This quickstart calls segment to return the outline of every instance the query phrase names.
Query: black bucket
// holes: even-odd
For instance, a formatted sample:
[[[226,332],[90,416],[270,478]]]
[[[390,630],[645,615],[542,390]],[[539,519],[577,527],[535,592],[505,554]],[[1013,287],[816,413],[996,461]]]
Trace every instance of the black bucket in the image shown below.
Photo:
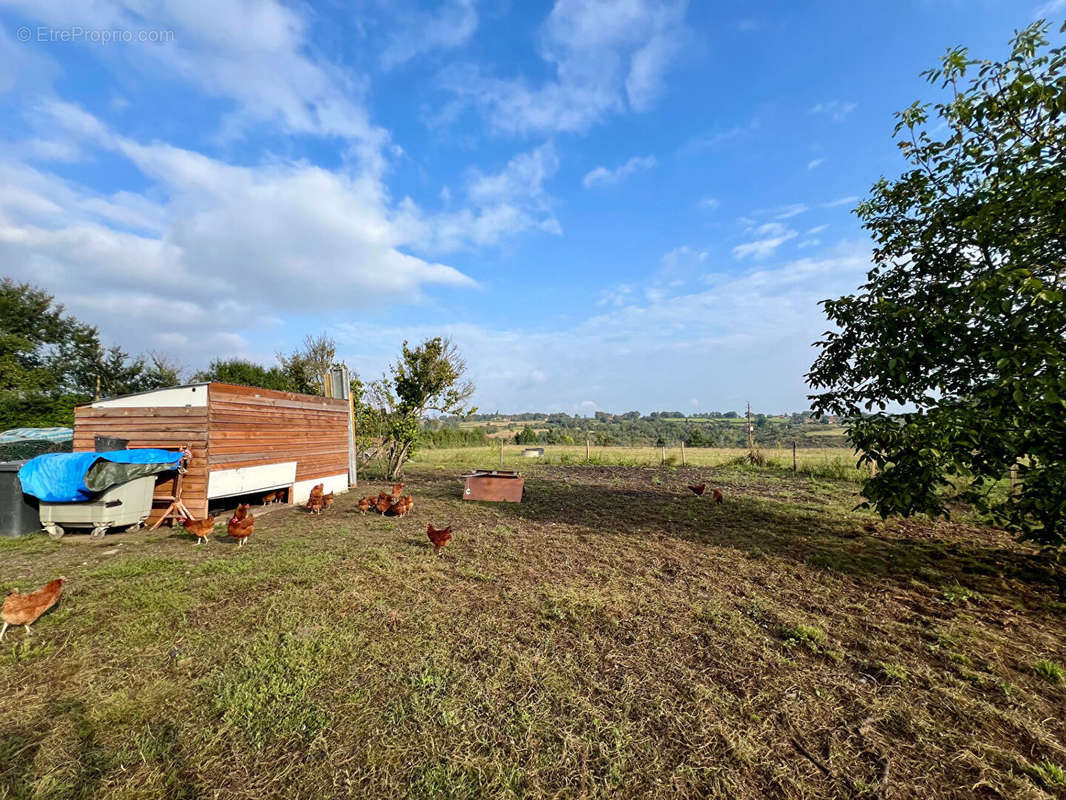
[[[41,529],[38,506],[36,499],[22,492],[18,471],[26,462],[26,460],[0,462],[0,536],[12,537],[36,531]]]
[[[94,436],[94,450],[97,452],[108,452],[118,450],[124,450],[128,448],[129,440],[117,437],[101,436]]]

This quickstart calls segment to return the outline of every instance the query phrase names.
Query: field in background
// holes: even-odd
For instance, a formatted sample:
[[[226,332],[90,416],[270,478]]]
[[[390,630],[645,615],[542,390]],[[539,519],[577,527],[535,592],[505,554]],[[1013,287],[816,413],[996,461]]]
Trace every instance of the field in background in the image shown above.
[[[544,445],[544,457],[528,458],[521,456],[527,445],[505,445],[503,449],[503,468],[508,469],[524,469],[535,463],[560,466],[590,464],[601,466],[633,466],[656,467],[661,465],[662,450],[655,447],[591,447],[591,461],[586,461],[586,446],[568,446]],[[850,449],[830,448],[797,448],[796,457],[799,473],[811,476],[857,481],[869,473],[855,468],[857,458]],[[498,444],[489,447],[424,449],[417,452],[414,463],[433,467],[466,469],[473,468],[491,469],[500,467],[500,454]],[[747,450],[735,448],[685,448],[685,462],[689,467],[719,467],[740,462],[747,454]],[[790,449],[764,449],[759,452],[769,461],[768,466],[792,470],[792,453]],[[681,466],[681,450],[675,447],[666,449],[667,466]]]

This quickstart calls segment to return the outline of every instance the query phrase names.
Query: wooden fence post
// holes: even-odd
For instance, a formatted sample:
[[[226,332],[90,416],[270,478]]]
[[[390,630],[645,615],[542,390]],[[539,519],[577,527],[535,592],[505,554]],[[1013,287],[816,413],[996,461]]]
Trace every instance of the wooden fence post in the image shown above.
[[[591,460],[590,451],[590,439],[588,436],[586,439],[586,460],[587,462]]]
[[[663,445],[661,449],[661,466],[664,466],[666,458],[665,453],[665,445]]]
[[[499,441],[499,467],[501,471],[503,467],[503,438],[501,437]]]
[[[793,473],[797,473],[797,457],[796,448],[797,446],[795,441],[793,441],[792,446]]]
[[[686,458],[685,453],[685,445],[683,440],[681,440],[681,453],[682,467],[687,466]]]

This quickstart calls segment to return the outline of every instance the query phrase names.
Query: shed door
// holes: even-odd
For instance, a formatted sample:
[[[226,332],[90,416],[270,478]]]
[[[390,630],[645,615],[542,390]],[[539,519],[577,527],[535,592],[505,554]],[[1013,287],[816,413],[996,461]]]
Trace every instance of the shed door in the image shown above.
[[[210,472],[208,480],[208,498],[212,499],[247,494],[292,486],[295,482],[297,462],[283,462],[275,464],[262,465],[215,471]]]

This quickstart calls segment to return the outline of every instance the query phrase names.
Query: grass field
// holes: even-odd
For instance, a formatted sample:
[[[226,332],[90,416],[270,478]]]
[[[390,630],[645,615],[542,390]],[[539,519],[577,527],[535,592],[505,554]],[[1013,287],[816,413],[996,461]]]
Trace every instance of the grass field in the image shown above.
[[[536,459],[524,458],[522,453],[526,445],[505,445],[503,449],[503,464],[505,469],[522,469],[534,464],[563,466],[576,465],[657,467],[661,465],[663,450],[656,447],[590,447],[591,460],[586,460],[586,446],[544,446],[545,456]],[[858,481],[867,473],[855,468],[857,458],[852,451],[844,448],[825,447],[821,448],[798,448],[795,453],[799,473],[813,476]],[[500,447],[494,444],[486,448],[448,448],[419,450],[414,460],[417,464],[446,469],[497,468],[500,464]],[[718,467],[744,459],[747,453],[746,449],[726,448],[685,448],[684,458],[688,467]],[[793,455],[790,449],[764,449],[760,451],[773,467],[791,469]],[[681,466],[682,455],[679,447],[665,449],[668,466]]]
[[[69,579],[62,602],[35,625],[31,639],[14,630],[0,648],[0,798],[594,798],[1062,797],[1066,789],[1066,608],[1037,554],[994,530],[960,522],[881,521],[854,511],[856,484],[776,470],[523,465],[528,495],[522,505],[461,502],[460,471],[428,450],[406,479],[417,506],[402,520],[357,513],[352,492],[319,518],[288,507],[262,516],[249,543],[239,550],[224,534],[197,548],[181,530],[110,535],[98,546],[83,536],[0,540],[0,590],[34,588],[62,573]],[[425,523],[455,525],[455,539],[438,560],[425,540]],[[698,478],[723,488],[727,501],[718,507],[684,489]]]

